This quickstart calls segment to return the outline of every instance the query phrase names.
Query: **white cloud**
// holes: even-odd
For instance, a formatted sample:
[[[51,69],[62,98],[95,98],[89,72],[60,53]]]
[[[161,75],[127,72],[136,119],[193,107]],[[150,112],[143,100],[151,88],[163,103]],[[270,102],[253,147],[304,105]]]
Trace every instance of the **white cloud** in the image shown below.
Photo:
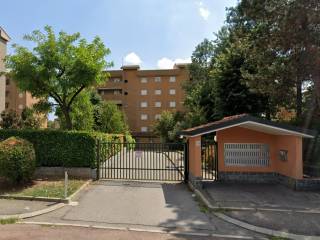
[[[199,12],[201,16],[204,20],[208,20],[210,13],[210,12],[207,8],[203,7],[200,7],[199,10]]]
[[[191,59],[189,58],[184,59],[178,58],[174,60],[164,57],[160,59],[159,59],[157,63],[158,68],[163,69],[169,69],[173,68],[174,64],[177,63],[190,63],[191,61]]]
[[[210,12],[208,8],[206,7],[205,6],[202,1],[197,1],[196,3],[198,6],[198,10],[200,15],[204,20],[208,20],[209,17],[211,13]]]
[[[139,65],[143,62],[142,61],[138,55],[136,53],[132,52],[128,54],[127,54],[124,59],[124,64],[127,65]]]

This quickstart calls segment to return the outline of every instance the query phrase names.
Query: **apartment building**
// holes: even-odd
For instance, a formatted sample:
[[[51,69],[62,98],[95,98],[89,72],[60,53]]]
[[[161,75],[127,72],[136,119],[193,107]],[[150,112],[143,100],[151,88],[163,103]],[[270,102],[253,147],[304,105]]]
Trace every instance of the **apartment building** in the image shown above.
[[[141,70],[138,65],[124,66],[119,70],[108,71],[111,76],[107,83],[96,88],[98,92],[104,100],[115,102],[124,112],[126,115],[129,127],[132,132],[133,136],[142,141],[154,137],[153,128],[155,121],[160,118],[160,114],[165,110],[174,111],[183,111],[184,92],[182,88],[182,82],[189,80],[189,74],[186,64],[176,64],[173,69]]]
[[[9,35],[5,32],[3,28],[0,27],[0,72],[4,72],[5,70],[4,57],[6,56],[7,48],[7,44],[10,39]],[[5,111],[5,90],[6,92],[5,76],[1,75],[0,75],[0,114],[4,109]]]

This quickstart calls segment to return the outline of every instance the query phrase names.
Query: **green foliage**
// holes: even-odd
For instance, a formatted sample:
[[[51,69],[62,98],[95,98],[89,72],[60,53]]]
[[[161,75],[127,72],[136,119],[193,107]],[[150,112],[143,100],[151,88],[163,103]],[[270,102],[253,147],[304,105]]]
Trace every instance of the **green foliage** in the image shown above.
[[[24,129],[39,129],[41,125],[40,119],[39,116],[36,116],[35,112],[33,109],[29,108],[24,108],[21,114],[21,128]]]
[[[29,108],[24,108],[20,116],[17,112],[16,112],[12,110],[2,112],[1,115],[0,127],[4,129],[39,129],[41,125],[41,121],[40,117],[36,115],[34,110]]]
[[[225,39],[229,43],[220,43],[224,45],[225,49],[218,54],[215,58],[213,68],[211,72],[211,75],[213,83],[213,88],[215,100],[214,108],[213,119],[220,119],[227,116],[245,113],[249,113],[253,115],[260,115],[266,112],[267,99],[263,95],[258,93],[253,89],[248,87],[245,80],[242,75],[241,68],[243,67],[245,59],[243,54],[240,49],[238,49],[229,41],[232,39]]]
[[[308,119],[303,116],[312,114],[319,112],[320,96],[320,75],[318,72],[320,60],[320,46],[319,42],[320,30],[316,27],[320,20],[320,1],[307,1],[299,0],[289,1],[285,0],[273,1],[255,0],[257,1],[242,0],[236,7],[229,10],[228,17],[228,25],[234,27],[237,41],[237,46],[244,50],[246,58],[246,64],[255,68],[243,68],[243,75],[247,80],[248,84],[262,93],[268,95],[271,111],[283,107],[287,109],[294,109],[298,118],[304,118],[304,125],[308,125]],[[303,88],[304,84],[315,85],[313,97],[315,106],[306,110],[309,114],[303,114],[303,98],[304,92]]]
[[[10,111],[4,111],[1,113],[1,117],[0,124],[1,128],[6,129],[16,129],[20,128],[20,118],[18,114],[14,111],[12,110],[8,110]]]
[[[160,119],[157,120],[154,126],[154,131],[156,135],[160,136],[161,141],[164,142],[175,142],[179,140],[178,132],[181,130],[182,126],[182,121],[185,115],[180,112],[178,112],[162,111]]]
[[[89,131],[93,129],[94,123],[94,107],[91,102],[91,92],[87,91],[82,91],[75,100],[72,106],[70,114],[71,119],[73,127],[74,130],[78,130]],[[67,124],[64,116],[60,108],[56,108],[56,114],[58,117],[60,123],[60,127],[63,129],[67,129]]]
[[[58,166],[71,167],[90,167],[94,168],[96,165],[96,140],[99,139],[103,141],[116,141],[120,137],[116,135],[112,135],[96,132],[83,132],[69,131],[47,130],[0,130],[0,140],[6,139],[12,136],[20,137],[29,141],[32,143],[35,149],[37,166],[60,167]]]
[[[25,36],[25,40],[32,41],[35,45],[32,51],[23,46],[14,45],[15,54],[6,57],[6,66],[11,70],[12,80],[14,78],[20,90],[31,92],[32,96],[42,99],[49,99],[49,97],[55,100],[65,117],[66,125],[69,130],[73,128],[70,113],[72,105],[80,92],[86,88],[105,82],[108,76],[102,71],[113,64],[106,62],[105,57],[111,52],[104,45],[99,37],[95,37],[90,44],[85,39],[81,38],[79,33],[69,35],[61,30],[57,36],[50,26],[46,26],[43,32],[37,30]]]
[[[121,112],[116,104],[111,102],[104,102],[99,105],[96,106],[95,115],[95,130],[98,131],[108,133],[118,134],[122,134],[128,132],[128,127],[126,123],[124,114]]]
[[[33,175],[35,170],[36,162],[35,151],[32,144],[26,140],[19,138],[11,137],[1,142],[0,143],[0,176],[5,178],[9,180],[13,183],[17,184],[30,181]]]

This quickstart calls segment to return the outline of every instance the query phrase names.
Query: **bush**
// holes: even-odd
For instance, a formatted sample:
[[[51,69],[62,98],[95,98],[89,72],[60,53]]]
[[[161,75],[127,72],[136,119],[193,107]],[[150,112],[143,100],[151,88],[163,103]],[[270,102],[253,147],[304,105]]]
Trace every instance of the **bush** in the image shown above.
[[[54,167],[87,167],[96,168],[96,140],[99,139],[102,141],[110,141],[115,142],[119,141],[119,135],[112,135],[103,133],[95,132],[68,131],[52,130],[11,130],[0,130],[0,140],[4,140],[12,136],[21,137],[33,143],[35,149],[37,166]]]
[[[0,143],[0,176],[5,178],[9,180],[14,183],[18,183],[30,181],[33,175],[35,170],[36,162],[35,151],[32,144],[30,142],[20,138],[11,137]]]

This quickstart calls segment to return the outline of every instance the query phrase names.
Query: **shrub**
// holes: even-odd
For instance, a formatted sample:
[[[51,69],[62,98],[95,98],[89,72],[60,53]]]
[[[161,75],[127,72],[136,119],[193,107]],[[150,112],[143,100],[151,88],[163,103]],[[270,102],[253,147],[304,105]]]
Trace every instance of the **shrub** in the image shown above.
[[[87,167],[96,168],[96,140],[99,139],[102,141],[119,141],[119,135],[112,135],[103,133],[95,132],[69,131],[51,130],[0,130],[0,140],[3,140],[12,136],[15,136],[23,138],[33,143],[35,149],[37,166],[54,167]]]
[[[36,164],[35,151],[32,144],[30,142],[20,138],[11,137],[0,143],[0,176],[4,177],[14,183],[18,183],[30,181],[34,173]]]

